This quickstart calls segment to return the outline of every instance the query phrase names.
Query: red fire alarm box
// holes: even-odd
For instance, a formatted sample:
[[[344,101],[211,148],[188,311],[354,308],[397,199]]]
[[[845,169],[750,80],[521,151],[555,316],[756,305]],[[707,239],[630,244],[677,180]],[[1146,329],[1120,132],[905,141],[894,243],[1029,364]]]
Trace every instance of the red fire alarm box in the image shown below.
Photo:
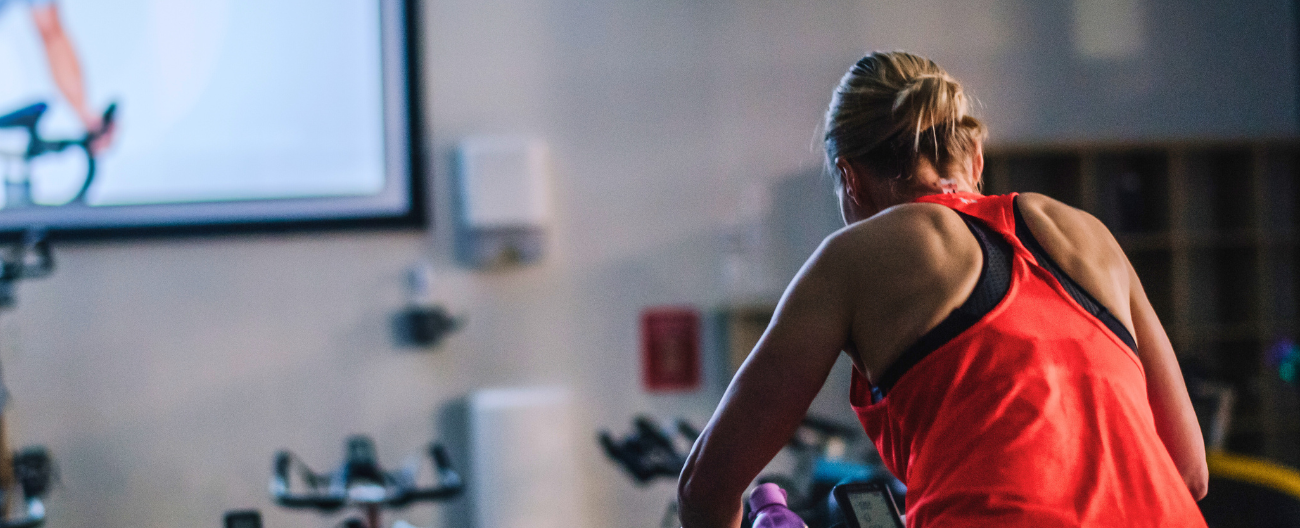
[[[680,391],[698,389],[701,379],[700,342],[700,316],[697,310],[687,307],[657,307],[644,310],[641,318],[643,383],[646,389],[652,391]]]

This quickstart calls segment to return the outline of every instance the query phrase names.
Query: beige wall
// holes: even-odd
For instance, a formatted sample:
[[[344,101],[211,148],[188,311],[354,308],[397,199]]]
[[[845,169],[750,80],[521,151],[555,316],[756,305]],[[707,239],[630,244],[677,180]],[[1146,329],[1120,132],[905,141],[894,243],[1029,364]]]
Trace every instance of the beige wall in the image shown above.
[[[20,285],[18,308],[0,317],[0,342],[17,442],[48,444],[59,462],[63,482],[50,501],[50,526],[218,526],[226,508],[260,507],[270,528],[333,526],[334,519],[281,511],[266,500],[271,453],[288,446],[322,470],[339,458],[344,434],[374,434],[384,462],[395,463],[434,436],[458,437],[456,402],[478,387],[565,383],[577,394],[583,469],[589,526],[655,526],[672,485],[637,488],[598,454],[595,428],[625,429],[634,412],[707,419],[722,385],[686,395],[652,396],[638,390],[637,316],[646,304],[685,303],[711,309],[723,301],[720,242],[743,225],[764,225],[778,282],[785,280],[835,219],[812,143],[823,106],[840,73],[865,49],[902,47],[931,55],[964,79],[982,103],[996,139],[1013,142],[1124,138],[1273,136],[1295,133],[1294,56],[1288,2],[1145,2],[1147,48],[1141,57],[1102,62],[1079,59],[1070,43],[1070,9],[1027,0],[883,2],[425,0],[426,81],[437,227],[430,232],[357,232],[62,244],[56,248],[61,268],[49,279]],[[448,158],[456,139],[479,132],[541,136],[552,146],[558,219],[549,257],[533,268],[487,273],[457,269],[449,256]],[[387,324],[404,302],[403,272],[420,261],[437,269],[436,295],[469,323],[434,353],[409,352],[394,345]],[[410,509],[408,518],[417,525],[462,526],[458,507]],[[819,410],[851,420],[840,401],[846,374],[841,368]]]

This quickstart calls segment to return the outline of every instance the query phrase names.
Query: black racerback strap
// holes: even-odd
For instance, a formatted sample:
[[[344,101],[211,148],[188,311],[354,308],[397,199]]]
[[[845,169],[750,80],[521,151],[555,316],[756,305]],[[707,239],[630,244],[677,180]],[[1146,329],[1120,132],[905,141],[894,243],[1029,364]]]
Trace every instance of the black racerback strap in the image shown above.
[[[1032,234],[1016,202],[1013,207],[1016,226],[1016,236],[1042,267],[1051,273],[1066,291],[1077,303],[1101,322],[1109,329],[1136,354],[1137,348],[1136,341],[1126,327],[1110,312],[1058,266]]]
[[[881,400],[905,373],[931,353],[974,325],[1000,303],[1009,289],[1011,276],[1012,247],[1005,239],[978,219],[957,211],[979,243],[984,259],[984,263],[975,287],[964,303],[907,349],[886,369],[871,389],[873,402]]]

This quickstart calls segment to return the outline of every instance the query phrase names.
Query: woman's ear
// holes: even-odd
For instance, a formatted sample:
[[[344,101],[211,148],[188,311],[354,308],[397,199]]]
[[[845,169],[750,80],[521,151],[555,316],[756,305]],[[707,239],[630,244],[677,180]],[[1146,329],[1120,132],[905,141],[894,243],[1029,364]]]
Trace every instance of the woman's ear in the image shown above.
[[[982,142],[976,140],[974,151],[972,154],[972,186],[976,189],[983,189],[982,173],[984,168],[984,157],[983,153]]]
[[[844,192],[854,204],[859,206],[863,205],[862,198],[861,178],[858,172],[850,162],[842,157],[836,157],[835,163],[841,186]]]

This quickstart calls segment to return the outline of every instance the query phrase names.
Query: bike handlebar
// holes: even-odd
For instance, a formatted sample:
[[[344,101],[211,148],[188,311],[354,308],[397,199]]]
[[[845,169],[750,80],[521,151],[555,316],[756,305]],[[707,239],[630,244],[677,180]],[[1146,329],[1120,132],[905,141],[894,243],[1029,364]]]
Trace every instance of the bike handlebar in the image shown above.
[[[452,469],[450,458],[443,446],[435,443],[428,446],[428,454],[433,463],[434,467],[439,476],[438,481],[440,485],[430,488],[417,488],[414,481],[414,474],[410,474],[408,485],[400,488],[400,492],[390,499],[388,504],[394,507],[400,507],[414,502],[435,501],[449,499],[463,492],[463,483],[459,474]]]
[[[445,500],[460,495],[464,486],[461,477],[453,468],[445,448],[437,443],[430,444],[427,452],[437,476],[437,484],[430,487],[419,487],[416,482],[418,468],[392,472],[385,471],[377,464],[373,443],[368,437],[356,436],[349,440],[346,460],[339,470],[329,475],[318,475],[301,463],[301,478],[309,491],[305,493],[293,493],[289,491],[290,470],[296,458],[288,451],[279,451],[274,458],[270,492],[275,502],[285,507],[332,511],[350,505],[401,507],[417,502]]]
[[[607,431],[601,431],[598,436],[598,440],[608,456],[629,472],[636,482],[645,484],[659,477],[676,478],[680,473],[686,461],[686,455],[679,452],[674,440],[655,422],[647,416],[636,416],[634,420],[634,432],[621,440],[617,440]],[[694,428],[680,421],[678,427],[682,434],[689,437]],[[698,431],[693,435],[698,437]]]
[[[25,157],[29,159],[51,152],[60,152],[75,145],[79,145],[89,150],[89,145],[109,130],[114,122],[117,110],[117,102],[109,104],[103,113],[99,130],[87,130],[84,136],[77,139],[65,139],[51,140],[41,138],[37,132],[36,124],[44,110],[43,104],[33,105],[33,110],[23,109],[28,112],[23,117],[27,119],[18,124],[26,128],[33,139],[28,145]]]

